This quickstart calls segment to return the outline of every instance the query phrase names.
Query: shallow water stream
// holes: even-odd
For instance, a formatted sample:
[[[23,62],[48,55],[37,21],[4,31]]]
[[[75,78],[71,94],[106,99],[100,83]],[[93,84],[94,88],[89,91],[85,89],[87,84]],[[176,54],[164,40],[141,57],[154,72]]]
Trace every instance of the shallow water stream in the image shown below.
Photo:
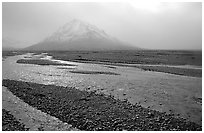
[[[163,112],[172,113],[176,115],[179,114],[180,116],[200,124],[202,123],[202,78],[194,77],[182,76],[158,72],[143,71],[137,68],[116,66],[112,67],[107,67],[107,65],[99,64],[82,63],[62,61],[60,63],[74,64],[77,66],[44,66],[28,64],[18,64],[15,62],[19,59],[28,58],[41,58],[41,57],[52,60],[52,58],[48,56],[44,55],[38,56],[30,54],[20,55],[6,58],[2,63],[2,73],[3,79],[10,79],[17,80],[26,81],[45,84],[52,84],[62,86],[73,86],[79,89],[93,90],[97,90],[98,93],[102,92],[106,94],[110,94],[120,99],[128,99],[132,104],[139,103],[145,107]],[[69,71],[91,71],[110,72],[115,73],[120,75],[96,74],[88,74],[72,73]]]

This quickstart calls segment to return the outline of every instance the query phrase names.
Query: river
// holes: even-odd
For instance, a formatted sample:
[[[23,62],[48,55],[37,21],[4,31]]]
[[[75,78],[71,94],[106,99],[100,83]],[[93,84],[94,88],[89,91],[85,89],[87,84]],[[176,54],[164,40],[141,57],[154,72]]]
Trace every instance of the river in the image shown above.
[[[58,61],[62,63],[73,64],[77,66],[52,66],[50,65],[44,66],[28,64],[19,64],[15,62],[19,59],[28,58],[38,58],[42,57],[48,59],[53,60],[51,56],[46,56],[46,54],[38,55],[33,55],[30,53],[27,54],[8,57],[2,61],[2,75],[3,79],[9,79],[32,82],[44,84],[51,84],[61,86],[68,86],[75,87],[78,89],[84,90],[85,89],[89,91],[95,90],[99,93],[104,93],[108,95],[113,95],[113,96],[122,100],[126,99],[133,104],[138,103],[145,107],[163,112],[171,113],[182,117],[195,122],[201,125],[202,123],[202,78],[198,77],[194,77],[182,76],[158,72],[146,71],[137,68],[131,67],[118,66],[106,67],[109,65],[98,64],[84,63],[64,61]],[[102,71],[116,73],[119,75],[95,74],[88,74],[72,73],[69,71]]]

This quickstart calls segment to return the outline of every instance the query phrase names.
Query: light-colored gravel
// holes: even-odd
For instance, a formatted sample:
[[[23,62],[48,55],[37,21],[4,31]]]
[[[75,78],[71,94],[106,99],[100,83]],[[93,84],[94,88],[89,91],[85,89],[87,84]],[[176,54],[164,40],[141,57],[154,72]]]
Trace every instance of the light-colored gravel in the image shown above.
[[[6,87],[2,86],[2,108],[7,110],[10,111],[13,116],[20,122],[24,124],[27,129],[28,127],[30,131],[37,131],[41,130],[46,131],[78,131],[70,125],[66,123],[61,122],[60,120],[36,109],[30,106],[14,95],[8,90],[7,89]]]

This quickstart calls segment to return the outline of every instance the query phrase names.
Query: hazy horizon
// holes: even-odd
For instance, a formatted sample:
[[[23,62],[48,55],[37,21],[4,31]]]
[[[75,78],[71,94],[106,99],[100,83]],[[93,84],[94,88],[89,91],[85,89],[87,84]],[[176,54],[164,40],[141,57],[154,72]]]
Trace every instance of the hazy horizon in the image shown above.
[[[49,36],[66,23],[74,19],[78,19],[89,23],[104,31],[111,36],[118,38],[120,40],[142,48],[152,49],[191,50],[202,50],[202,2],[190,2],[156,3],[136,3],[132,2],[120,3],[51,3],[21,3],[3,2],[2,7],[2,39],[7,38],[16,47],[26,47],[37,43]]]

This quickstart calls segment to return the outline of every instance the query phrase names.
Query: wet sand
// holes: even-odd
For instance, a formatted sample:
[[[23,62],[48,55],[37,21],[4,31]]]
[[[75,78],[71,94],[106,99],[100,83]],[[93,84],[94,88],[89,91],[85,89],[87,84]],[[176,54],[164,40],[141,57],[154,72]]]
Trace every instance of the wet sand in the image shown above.
[[[25,64],[29,64],[42,65],[49,65],[64,66],[76,66],[74,65],[68,64],[64,64],[53,61],[48,60],[44,59],[19,59],[21,60],[17,60],[17,63]]]

